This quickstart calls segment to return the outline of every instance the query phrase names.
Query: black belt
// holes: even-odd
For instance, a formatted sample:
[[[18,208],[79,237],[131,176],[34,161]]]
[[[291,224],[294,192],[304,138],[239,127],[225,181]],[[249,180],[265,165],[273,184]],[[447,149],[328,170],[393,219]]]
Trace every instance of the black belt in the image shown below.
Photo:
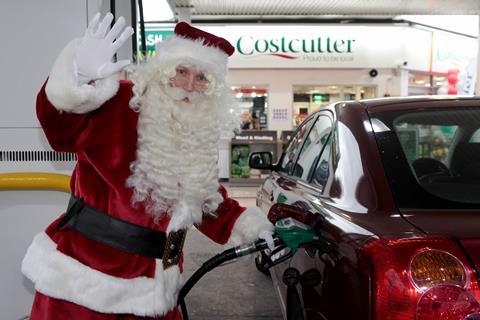
[[[168,236],[165,232],[157,231],[130,223],[101,212],[85,203],[84,201],[73,196],[71,196],[66,213],[56,226],[60,229],[67,226],[88,238],[126,252],[133,253],[144,256],[158,258],[163,260],[164,270],[172,265],[177,264],[180,258],[186,234],[184,230],[169,233]]]

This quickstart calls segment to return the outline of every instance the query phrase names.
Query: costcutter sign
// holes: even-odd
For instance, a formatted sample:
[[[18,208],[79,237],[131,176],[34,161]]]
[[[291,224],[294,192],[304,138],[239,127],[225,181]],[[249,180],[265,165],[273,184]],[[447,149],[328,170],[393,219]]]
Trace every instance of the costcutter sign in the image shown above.
[[[236,48],[239,54],[246,56],[257,54],[268,54],[282,58],[291,59],[296,59],[296,55],[300,53],[306,54],[317,53],[321,54],[326,53],[344,53],[346,54],[353,53],[353,46],[356,39],[333,39],[329,37],[319,37],[315,39],[295,38],[290,39],[283,36],[280,38],[263,38],[257,39],[252,36],[241,36],[236,42]]]
[[[402,26],[326,26],[298,25],[294,26],[280,25],[250,26],[200,26],[205,30],[223,37],[230,41],[236,50],[229,63],[229,68],[394,68],[402,61],[408,61],[410,68],[417,70],[428,70],[430,63],[430,54],[431,32]]]
[[[224,37],[235,46],[235,52],[229,60],[229,68],[380,68],[397,68],[407,61],[409,70],[430,71],[437,71],[432,66],[432,32],[405,26],[342,26],[282,25],[212,26],[198,26],[208,32]],[[457,51],[462,49],[458,47],[451,50]]]

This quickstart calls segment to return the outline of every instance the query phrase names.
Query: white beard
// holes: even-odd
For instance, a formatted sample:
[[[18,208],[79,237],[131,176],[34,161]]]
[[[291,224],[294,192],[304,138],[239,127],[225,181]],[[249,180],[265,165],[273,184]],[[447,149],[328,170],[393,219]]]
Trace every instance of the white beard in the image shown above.
[[[131,165],[131,174],[127,181],[127,187],[135,188],[132,203],[142,202],[149,213],[157,220],[165,214],[169,214],[172,218],[168,231],[189,227],[201,221],[202,215],[202,206],[206,200],[213,201],[218,205],[221,201],[218,191],[218,143],[221,131],[221,117],[217,117],[218,112],[226,113],[225,106],[220,105],[218,97],[196,96],[190,96],[191,103],[180,101],[185,96],[179,96],[180,91],[159,84],[158,86],[150,86],[142,96],[137,131],[138,135],[136,159]]]

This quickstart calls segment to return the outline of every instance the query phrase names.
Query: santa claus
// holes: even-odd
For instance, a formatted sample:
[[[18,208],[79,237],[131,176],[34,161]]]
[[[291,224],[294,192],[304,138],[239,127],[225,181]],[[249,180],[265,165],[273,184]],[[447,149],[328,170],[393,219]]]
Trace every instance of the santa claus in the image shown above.
[[[131,81],[119,81],[119,73],[130,61],[111,62],[113,55],[134,32],[121,17],[109,31],[113,17],[108,13],[101,22],[98,13],[90,24],[83,38],[72,41],[62,51],[37,99],[37,115],[49,142],[56,151],[77,153],[77,163],[71,178],[72,196],[66,212],[35,237],[23,260],[22,271],[35,285],[36,292],[30,319],[182,319],[175,302],[182,283],[182,249],[186,231],[194,226],[215,242],[234,245],[255,240],[259,237],[271,239],[272,226],[257,207],[244,208],[228,196],[226,190],[217,183],[217,144],[222,131],[234,128],[236,122],[229,111],[235,102],[225,81],[228,57],[235,50],[226,40],[182,23],[177,24],[174,35],[157,46],[157,55],[146,63],[129,69]]]

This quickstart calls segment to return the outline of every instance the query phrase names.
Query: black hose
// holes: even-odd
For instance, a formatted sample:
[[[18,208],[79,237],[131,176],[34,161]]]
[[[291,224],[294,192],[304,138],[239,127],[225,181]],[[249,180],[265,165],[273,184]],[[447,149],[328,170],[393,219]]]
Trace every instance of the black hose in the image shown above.
[[[250,244],[238,246],[233,248],[228,249],[220,253],[208,260],[189,278],[180,291],[178,296],[177,303],[180,307],[183,315],[183,320],[188,320],[188,314],[184,300],[186,296],[193,287],[205,274],[221,264],[239,257],[268,248],[268,243],[264,240],[258,240]],[[277,245],[283,242],[278,238],[274,238],[274,244]]]
[[[184,320],[188,320],[188,314],[185,303],[184,298],[198,281],[208,272],[224,262],[237,258],[237,255],[235,251],[235,248],[231,248],[215,256],[207,261],[189,278],[180,291],[178,296],[177,303],[180,305]]]

